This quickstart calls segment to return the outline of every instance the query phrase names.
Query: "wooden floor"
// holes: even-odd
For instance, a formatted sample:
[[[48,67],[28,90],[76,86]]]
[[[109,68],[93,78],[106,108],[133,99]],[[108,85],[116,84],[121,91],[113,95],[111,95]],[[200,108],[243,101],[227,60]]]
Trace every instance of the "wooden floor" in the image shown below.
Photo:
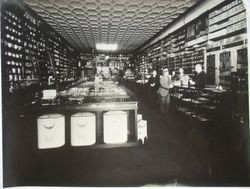
[[[6,118],[3,132],[4,152],[3,156],[4,160],[4,186],[27,186],[31,185],[36,186],[142,186],[146,185],[209,186],[250,186],[250,181],[245,162],[235,157],[230,148],[228,135],[224,128],[214,129],[202,127],[197,123],[191,122],[186,116],[174,111],[170,112],[166,115],[161,115],[157,107],[155,109],[149,108],[144,99],[139,99],[139,111],[148,122],[148,139],[144,145],[129,147],[118,148],[92,149],[81,147],[72,147],[68,142],[62,148],[41,150],[37,149],[36,119],[33,115],[31,110],[23,115],[13,113]]]

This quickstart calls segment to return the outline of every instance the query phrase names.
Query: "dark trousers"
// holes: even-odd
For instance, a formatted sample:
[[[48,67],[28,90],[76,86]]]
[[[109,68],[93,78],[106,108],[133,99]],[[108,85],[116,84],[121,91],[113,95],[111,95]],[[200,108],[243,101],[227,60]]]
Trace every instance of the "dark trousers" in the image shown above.
[[[157,96],[157,92],[155,88],[150,86],[148,88],[148,102],[149,106],[153,108],[156,107]]]

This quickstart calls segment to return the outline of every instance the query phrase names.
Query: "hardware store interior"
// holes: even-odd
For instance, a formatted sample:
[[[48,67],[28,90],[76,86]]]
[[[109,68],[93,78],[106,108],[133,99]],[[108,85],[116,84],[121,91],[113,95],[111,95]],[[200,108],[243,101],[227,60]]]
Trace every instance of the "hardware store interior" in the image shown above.
[[[5,187],[18,186],[200,186],[250,186],[250,144],[248,100],[248,41],[246,1],[241,0],[70,0],[3,0],[1,4],[1,42],[3,151],[3,183]]]

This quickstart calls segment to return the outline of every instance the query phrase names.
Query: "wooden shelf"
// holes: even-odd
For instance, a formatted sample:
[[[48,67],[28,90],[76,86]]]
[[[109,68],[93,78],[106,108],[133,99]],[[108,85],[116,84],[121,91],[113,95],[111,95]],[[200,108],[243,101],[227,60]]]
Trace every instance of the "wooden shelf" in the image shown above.
[[[236,16],[241,13],[244,12],[245,12],[245,8],[244,8],[243,4],[238,5],[240,6],[236,6],[233,8],[223,12],[223,13],[217,16],[210,19],[209,20],[209,26],[212,26],[221,22],[226,19],[230,19],[232,17]],[[214,19],[217,17],[222,17],[220,18]]]
[[[239,19],[230,22],[230,18],[227,22],[224,22],[224,24],[218,25],[218,28],[214,28],[216,27],[212,28],[210,27],[209,31],[210,35],[212,33],[214,33],[218,31],[229,27],[237,24],[243,21],[246,21],[246,13],[244,12],[245,13],[241,15],[245,15],[244,17],[242,16],[238,17],[238,15],[234,18],[238,18]]]
[[[44,25],[41,25],[40,20],[35,19],[27,13],[26,13],[19,7],[13,4],[14,5],[9,5],[3,8],[2,17],[3,26],[2,31],[5,35],[2,35],[2,48],[3,88],[3,94],[7,101],[9,96],[14,96],[24,89],[29,88],[28,85],[32,84],[35,78],[40,78],[34,81],[41,86],[39,89],[50,87],[48,85],[48,77],[55,74],[62,79],[62,73],[65,70],[60,68],[65,68],[69,74],[67,77],[77,79],[77,54],[71,54],[75,52],[72,47],[69,47],[65,39],[64,39],[52,30],[44,30]],[[52,66],[47,52],[50,52],[52,61],[54,65]],[[25,81],[31,81],[26,86]]]
[[[228,38],[236,35],[246,33],[246,29],[248,28],[245,27],[241,27],[243,28],[239,28],[235,29],[235,31],[226,32],[228,31],[225,29],[219,31],[215,33],[211,34],[208,35],[208,39],[214,41],[218,41],[222,39]]]
[[[235,0],[229,4],[223,6],[222,8],[215,10],[209,14],[209,19],[211,19],[223,13],[224,12],[228,11],[228,10],[233,8],[234,7],[242,4],[241,0]]]

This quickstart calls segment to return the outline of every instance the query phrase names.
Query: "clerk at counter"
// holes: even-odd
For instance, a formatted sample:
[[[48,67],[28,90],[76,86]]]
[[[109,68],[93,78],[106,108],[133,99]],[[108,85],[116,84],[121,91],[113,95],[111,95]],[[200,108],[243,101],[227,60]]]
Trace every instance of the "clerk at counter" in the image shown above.
[[[184,69],[183,68],[179,68],[179,77],[180,85],[186,87],[188,86],[189,80],[189,76],[184,73]]]
[[[206,73],[203,71],[202,66],[201,64],[197,64],[196,63],[195,70],[197,74],[195,76],[193,80],[190,80],[190,85],[192,85],[198,88],[205,88],[206,82]]]

